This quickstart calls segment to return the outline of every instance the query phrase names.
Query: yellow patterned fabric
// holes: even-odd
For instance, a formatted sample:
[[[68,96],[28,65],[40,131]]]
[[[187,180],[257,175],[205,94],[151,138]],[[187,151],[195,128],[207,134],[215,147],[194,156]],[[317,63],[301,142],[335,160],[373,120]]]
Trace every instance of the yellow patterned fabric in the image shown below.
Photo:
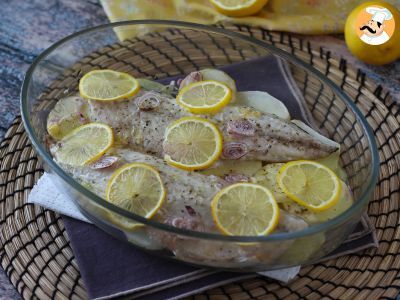
[[[111,22],[126,20],[145,19],[154,19],[177,20],[206,24],[214,24],[220,22],[226,22],[256,26],[271,30],[276,30],[307,34],[315,34],[342,33],[347,16],[356,6],[366,1],[360,0],[270,0],[260,13],[256,15],[248,17],[236,18],[228,17],[216,11],[212,5],[208,0],[101,0],[104,9]],[[120,39],[123,40],[135,36],[140,33],[136,30],[126,30],[117,32]],[[400,9],[400,0],[387,0],[387,1]],[[140,31],[141,34],[147,32],[148,29],[144,26]]]

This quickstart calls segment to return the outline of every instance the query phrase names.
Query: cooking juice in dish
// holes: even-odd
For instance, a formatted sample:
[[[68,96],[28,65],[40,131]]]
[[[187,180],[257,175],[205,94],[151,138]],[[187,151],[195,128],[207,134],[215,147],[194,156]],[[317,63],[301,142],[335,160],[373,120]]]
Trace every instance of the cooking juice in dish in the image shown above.
[[[282,232],[294,232],[334,218],[348,209],[354,200],[346,181],[346,175],[339,165],[340,145],[325,137],[300,120],[292,120],[289,112],[283,103],[265,92],[257,91],[238,92],[233,78],[220,70],[204,69],[189,74],[181,80],[165,85],[146,79],[137,79],[127,74],[110,70],[97,70],[84,74],[79,83],[79,93],[59,100],[49,114],[47,124],[49,147],[55,161],[78,182],[109,202],[135,214],[182,229],[232,236],[264,236]],[[224,267],[224,263],[266,263],[284,258],[287,262],[309,257],[323,245],[326,237],[322,234],[312,236],[305,242],[286,241],[267,246],[257,243],[226,243],[210,240],[197,240],[144,226],[126,218],[104,210],[103,219],[128,233],[128,238],[138,241],[145,240],[147,247],[171,250],[174,255],[184,260],[211,264]]]

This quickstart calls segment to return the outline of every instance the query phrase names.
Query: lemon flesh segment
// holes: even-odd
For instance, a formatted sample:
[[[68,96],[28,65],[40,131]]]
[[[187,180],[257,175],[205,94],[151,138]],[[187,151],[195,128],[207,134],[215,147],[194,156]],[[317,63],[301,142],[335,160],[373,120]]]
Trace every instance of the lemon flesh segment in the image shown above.
[[[135,78],[128,74],[109,70],[94,70],[84,75],[79,82],[79,90],[82,97],[89,99],[103,101],[112,101],[124,99],[134,96],[140,90],[140,84]]]
[[[218,11],[228,16],[236,17],[240,17],[249,16],[259,12],[268,1],[269,0],[210,0],[213,5],[215,6]]]
[[[124,166],[116,170],[109,179],[106,191],[106,200],[123,209],[146,218],[151,218],[158,210],[162,205],[166,197],[166,191],[158,170],[150,165],[142,163],[133,163]],[[132,222],[131,226],[135,227],[139,225],[139,224]],[[123,221],[122,223],[125,227],[130,224]]]
[[[163,146],[164,152],[164,158],[167,163],[178,168],[188,170],[198,170],[207,168],[215,162],[220,156],[222,152],[222,135],[217,126],[205,119],[197,117],[184,117],[171,124],[166,130]]]
[[[325,166],[319,163],[312,161],[301,160],[286,163],[278,172],[277,179],[278,184],[285,194],[291,199],[299,204],[308,208],[313,211],[322,211],[331,207],[337,203],[341,194],[341,183],[335,173]]]
[[[272,193],[266,188],[257,184],[247,183],[237,183],[223,188],[213,199],[211,205],[212,214],[215,225],[221,232],[227,235],[250,236],[257,236],[269,234],[276,228],[279,218],[279,208]]]
[[[112,128],[107,125],[99,123],[89,123],[75,129],[60,141],[56,154],[57,160],[68,165],[78,166],[82,166],[98,159],[113,145],[114,138]]]
[[[222,83],[216,81],[210,80],[195,82],[188,85],[183,88],[178,94],[176,99],[177,99],[178,104],[182,106],[191,112],[195,114],[199,114],[216,113],[226,106],[231,101],[232,97],[232,92],[230,88],[226,85]]]

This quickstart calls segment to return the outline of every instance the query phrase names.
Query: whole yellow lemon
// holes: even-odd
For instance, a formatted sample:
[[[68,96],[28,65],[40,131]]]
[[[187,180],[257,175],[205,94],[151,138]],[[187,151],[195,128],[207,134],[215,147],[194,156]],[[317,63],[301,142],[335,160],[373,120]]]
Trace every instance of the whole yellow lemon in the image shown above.
[[[233,17],[241,17],[250,16],[255,14],[259,12],[266,4],[269,0],[209,0],[216,8],[219,12],[225,15]]]
[[[354,9],[347,18],[345,26],[345,40],[349,49],[354,56],[366,63],[376,65],[383,65],[394,61],[400,57],[400,12],[394,6],[382,1],[372,1],[363,3]]]

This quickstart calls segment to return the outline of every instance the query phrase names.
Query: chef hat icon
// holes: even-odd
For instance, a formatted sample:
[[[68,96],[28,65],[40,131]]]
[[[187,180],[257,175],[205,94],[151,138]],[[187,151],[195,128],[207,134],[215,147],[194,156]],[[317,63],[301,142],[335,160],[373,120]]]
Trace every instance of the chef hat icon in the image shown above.
[[[388,9],[384,8],[371,7],[367,7],[366,10],[369,14],[373,15],[372,18],[373,21],[377,22],[382,23],[386,20],[388,20],[392,19],[392,14]]]

